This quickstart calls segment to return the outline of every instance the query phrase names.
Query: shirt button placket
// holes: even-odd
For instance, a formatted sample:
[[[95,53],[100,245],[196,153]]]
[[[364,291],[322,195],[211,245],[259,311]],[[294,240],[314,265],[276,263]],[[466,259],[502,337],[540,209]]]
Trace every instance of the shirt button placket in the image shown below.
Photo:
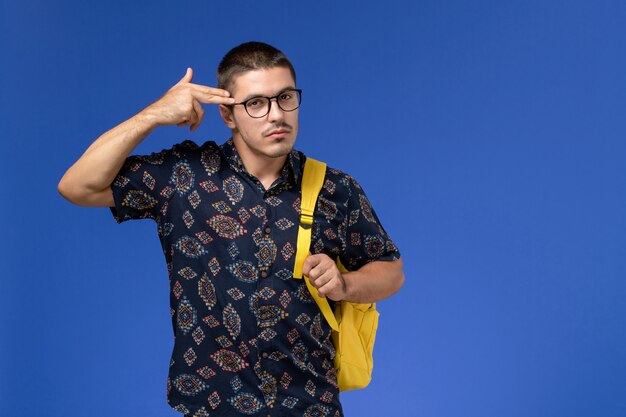
[[[273,211],[273,207],[267,203],[264,198],[265,207],[266,211],[266,227],[264,228],[264,232],[265,236],[269,238],[272,231],[272,229],[269,225],[272,219],[274,214]],[[269,277],[270,273],[269,269],[271,269],[273,265],[269,265],[267,270],[261,272],[261,277],[265,279]],[[267,198],[267,193],[265,197]]]
[[[267,361],[270,355],[269,351],[273,350],[272,349],[272,345],[271,341],[266,343],[261,344],[260,351],[261,349],[260,357],[265,360],[262,366],[265,369],[271,369],[271,363]],[[265,202],[265,198],[267,198],[267,193],[264,198],[264,203],[266,214],[266,226],[263,230],[265,236],[270,237],[272,230],[269,226],[272,217],[272,206]],[[267,278],[270,277],[270,271],[273,265],[268,265],[266,270],[261,271],[260,275],[262,279],[259,283],[259,287],[263,287],[267,285],[271,286],[271,283],[266,282]]]
[[[270,237],[269,236],[272,230],[270,227],[266,227],[264,230],[266,236]],[[261,273],[261,277],[263,278],[267,278],[269,275],[268,271],[262,271]],[[266,214],[270,210],[266,208]],[[269,223],[269,218],[268,221]]]

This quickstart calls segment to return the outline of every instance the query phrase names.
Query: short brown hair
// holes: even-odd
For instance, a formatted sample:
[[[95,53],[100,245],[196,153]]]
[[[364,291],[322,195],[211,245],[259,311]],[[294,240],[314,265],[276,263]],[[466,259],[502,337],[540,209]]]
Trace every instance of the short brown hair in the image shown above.
[[[260,42],[248,42],[239,45],[230,50],[223,58],[218,67],[217,74],[218,88],[229,90],[234,77],[239,74],[253,70],[264,69],[276,67],[284,67],[289,69],[295,82],[296,76],[293,66],[287,57],[279,50],[267,44]]]

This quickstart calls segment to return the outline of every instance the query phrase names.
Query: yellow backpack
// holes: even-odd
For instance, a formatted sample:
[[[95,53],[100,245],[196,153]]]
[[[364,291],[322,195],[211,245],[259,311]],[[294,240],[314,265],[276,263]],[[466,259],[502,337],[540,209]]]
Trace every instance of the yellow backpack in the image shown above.
[[[334,364],[337,374],[340,391],[344,391],[366,387],[371,380],[373,365],[373,351],[379,315],[374,304],[362,304],[345,301],[336,302],[334,313],[331,309],[327,299],[319,296],[316,288],[312,286],[308,278],[304,277],[308,289],[333,331],[331,336],[336,352]],[[313,221],[313,215],[319,193],[323,185],[327,165],[311,158],[307,158],[302,179],[301,211],[294,271],[294,278],[303,279],[302,267],[305,259],[310,255],[311,229]],[[338,259],[337,261],[340,272],[348,272]]]

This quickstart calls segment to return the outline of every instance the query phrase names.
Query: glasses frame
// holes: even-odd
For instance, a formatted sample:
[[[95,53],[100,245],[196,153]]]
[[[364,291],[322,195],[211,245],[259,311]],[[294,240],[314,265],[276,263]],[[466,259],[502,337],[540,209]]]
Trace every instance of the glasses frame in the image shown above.
[[[246,112],[251,118],[262,118],[266,116],[270,113],[272,104],[272,100],[276,100],[277,105],[282,111],[287,112],[291,112],[296,110],[300,107],[302,98],[302,89],[288,88],[283,90],[275,96],[270,97],[262,96],[258,96],[252,97],[242,102],[233,104],[230,106],[243,105]],[[267,99],[269,104],[267,108],[267,112],[260,116],[252,116],[248,111],[246,104],[252,100],[259,99],[262,98]],[[298,104],[296,108],[289,110],[284,109],[280,104],[278,100],[278,97],[286,92],[290,91],[298,92]]]

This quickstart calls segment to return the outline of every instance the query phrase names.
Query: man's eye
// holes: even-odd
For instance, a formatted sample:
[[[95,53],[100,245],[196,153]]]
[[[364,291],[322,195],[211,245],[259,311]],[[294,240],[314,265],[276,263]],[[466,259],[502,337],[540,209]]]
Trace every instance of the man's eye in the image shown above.
[[[293,94],[290,92],[286,92],[282,94],[281,94],[279,98],[281,100],[288,101],[286,100],[291,100],[293,98]]]
[[[247,102],[247,107],[250,108],[258,107],[261,105],[262,101],[258,99],[253,99]]]

